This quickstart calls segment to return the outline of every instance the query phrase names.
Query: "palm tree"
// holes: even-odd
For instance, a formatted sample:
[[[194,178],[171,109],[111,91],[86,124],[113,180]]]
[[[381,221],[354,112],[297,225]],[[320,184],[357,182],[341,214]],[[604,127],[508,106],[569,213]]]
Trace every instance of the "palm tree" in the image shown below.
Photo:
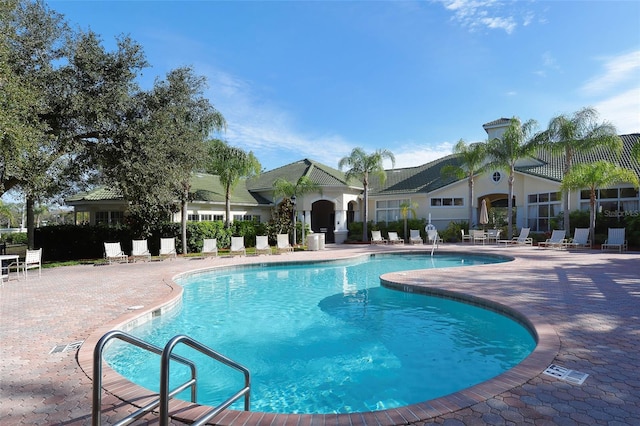
[[[219,140],[211,140],[209,143],[209,153],[206,168],[207,172],[218,175],[221,183],[225,189],[225,205],[226,209],[225,220],[225,228],[230,228],[231,204],[230,202],[232,190],[241,178],[248,178],[259,174],[261,170],[261,164],[250,150],[248,153],[239,148],[229,146],[226,142]]]
[[[576,154],[588,152],[600,147],[606,147],[620,153],[623,144],[613,125],[607,122],[598,123],[598,113],[594,108],[586,107],[576,112],[571,116],[559,115],[551,119],[547,130],[540,133],[537,138],[544,146],[548,147],[553,155],[560,156],[564,155],[563,175],[567,175],[571,169]],[[565,190],[563,195],[564,229],[570,229],[569,191]]]
[[[509,126],[506,130],[501,139],[495,139],[489,142],[487,149],[488,154],[492,161],[490,165],[506,169],[509,173],[508,184],[508,202],[507,225],[508,223],[507,239],[511,239],[513,235],[513,188],[515,177],[515,168],[517,161],[533,153],[539,143],[532,136],[533,131],[537,124],[535,120],[529,120],[523,123],[516,117],[511,119]]]
[[[296,217],[295,204],[293,201],[299,197],[312,192],[318,192],[322,193],[320,186],[314,182],[307,176],[301,176],[295,184],[284,178],[279,178],[275,180],[273,184],[275,196],[283,196],[292,201],[293,206],[293,238],[294,244],[297,244],[296,225]],[[304,242],[305,235],[304,234],[304,225],[302,228],[302,241]]]
[[[588,188],[590,192],[590,233],[592,240],[595,235],[595,231],[597,191],[600,188],[604,188],[620,182],[627,182],[632,183],[637,189],[640,185],[640,182],[637,176],[632,171],[602,160],[594,163],[583,163],[574,165],[569,172],[565,175],[561,184],[561,189],[567,191],[577,189]]]
[[[415,220],[417,214],[416,209],[418,208],[418,204],[414,202],[405,202],[400,203],[400,214],[403,219],[404,223],[404,236],[405,242],[408,242],[407,222],[407,218],[410,212]]]
[[[466,177],[468,181],[469,192],[468,197],[469,201],[468,206],[468,223],[470,228],[473,221],[474,177],[478,174],[485,170],[487,161],[487,143],[475,143],[467,145],[465,141],[460,139],[453,149],[453,153],[458,155],[459,165],[447,165],[442,169],[442,173],[446,175],[452,175],[460,179]]]
[[[631,153],[632,157],[633,158],[637,161],[640,162],[640,140],[636,140],[635,144],[633,145]]]
[[[363,233],[363,241],[367,243],[368,239],[367,221],[368,223],[368,200],[369,176],[373,174],[379,177],[381,184],[386,180],[386,173],[383,166],[384,157],[390,159],[392,163],[392,167],[395,167],[395,157],[391,152],[385,149],[379,149],[371,154],[367,154],[363,149],[358,147],[353,149],[350,155],[342,158],[339,162],[338,166],[341,171],[343,167],[349,167],[345,174],[347,180],[354,178],[361,179],[363,183],[364,193],[364,210]]]

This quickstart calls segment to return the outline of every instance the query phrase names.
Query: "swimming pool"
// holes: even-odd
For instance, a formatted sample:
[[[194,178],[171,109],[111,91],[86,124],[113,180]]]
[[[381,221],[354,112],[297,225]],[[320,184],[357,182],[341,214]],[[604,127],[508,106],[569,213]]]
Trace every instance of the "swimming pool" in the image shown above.
[[[506,259],[493,257],[389,254],[349,261],[297,264],[273,264],[194,274],[179,280],[185,290],[182,308],[131,331],[146,340],[162,345],[175,334],[187,334],[247,366],[252,372],[252,410],[283,413],[339,413],[380,410],[435,398],[489,379],[517,364],[532,351],[536,343],[527,330],[512,320],[487,310],[449,300],[399,292],[379,287],[379,276],[387,272],[435,267],[491,263]],[[151,389],[157,389],[157,358],[129,350],[109,350],[106,357],[114,369],[133,381]],[[216,365],[198,359],[200,375],[216,378],[198,390],[200,404],[215,405],[231,393],[241,379]],[[182,354],[195,358],[186,348]]]

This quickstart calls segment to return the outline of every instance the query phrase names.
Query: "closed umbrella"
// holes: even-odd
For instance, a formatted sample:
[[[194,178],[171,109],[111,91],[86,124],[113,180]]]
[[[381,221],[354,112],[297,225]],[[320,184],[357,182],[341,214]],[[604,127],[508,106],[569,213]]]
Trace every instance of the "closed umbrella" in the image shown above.
[[[481,225],[485,225],[489,223],[487,207],[486,199],[483,199],[482,201],[480,213],[479,222]]]

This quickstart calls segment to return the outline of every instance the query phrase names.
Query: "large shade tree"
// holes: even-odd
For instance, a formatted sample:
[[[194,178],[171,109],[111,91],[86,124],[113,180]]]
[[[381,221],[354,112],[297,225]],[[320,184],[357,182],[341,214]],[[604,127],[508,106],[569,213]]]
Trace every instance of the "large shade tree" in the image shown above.
[[[247,152],[239,148],[231,146],[221,140],[215,139],[208,142],[208,154],[206,159],[205,170],[208,172],[219,176],[220,181],[225,190],[225,227],[229,229],[231,221],[230,219],[231,213],[231,194],[233,189],[242,178],[248,178],[258,175],[261,170],[261,164],[251,151]]]
[[[621,182],[625,182],[632,183],[637,189],[640,184],[639,180],[635,173],[630,170],[606,161],[601,160],[594,163],[582,163],[574,165],[569,172],[565,175],[561,184],[561,189],[567,191],[578,189],[588,189],[590,196],[589,207],[590,205],[590,217],[589,221],[591,238],[595,237],[597,190],[601,188],[606,188]]]
[[[513,187],[515,179],[515,169],[518,161],[532,154],[539,145],[534,136],[534,131],[537,124],[534,120],[529,120],[523,123],[515,117],[510,120],[510,124],[503,134],[502,138],[497,138],[490,141],[487,146],[487,152],[491,160],[490,164],[496,167],[502,168],[508,171],[508,211],[507,215],[508,235],[508,239],[513,238]]]
[[[468,185],[468,223],[470,228],[472,226],[474,215],[473,209],[475,176],[485,170],[487,163],[487,143],[476,143],[468,144],[462,139],[453,147],[453,152],[457,157],[458,163],[446,165],[441,172],[446,175],[452,175],[461,179],[466,177]]]
[[[364,190],[364,209],[363,232],[362,241],[368,242],[368,196],[370,181],[370,176],[377,176],[381,183],[386,182],[386,173],[383,164],[385,158],[391,160],[393,168],[395,165],[395,157],[392,152],[385,149],[379,149],[369,155],[360,147],[353,149],[349,156],[344,157],[339,161],[338,166],[340,170],[346,168],[345,176],[348,180],[354,178],[362,181]]]
[[[292,201],[301,202],[301,198],[306,194],[317,192],[322,193],[320,186],[307,176],[302,176],[294,183],[282,177],[275,180],[273,184],[274,191],[274,195],[284,197],[291,201],[293,206],[293,238],[294,244],[297,244],[296,225],[295,219],[296,215],[295,205]],[[302,241],[304,242],[305,237],[304,223],[302,229]]]
[[[550,120],[547,130],[540,133],[537,137],[540,142],[550,149],[551,153],[557,156],[563,156],[563,175],[569,173],[573,165],[576,154],[589,152],[599,148],[607,148],[619,152],[622,148],[622,141],[618,135],[615,128],[611,123],[598,121],[598,113],[594,108],[585,107],[571,115],[562,114],[554,117]],[[563,190],[563,211],[564,229],[570,230],[570,219],[569,190]]]

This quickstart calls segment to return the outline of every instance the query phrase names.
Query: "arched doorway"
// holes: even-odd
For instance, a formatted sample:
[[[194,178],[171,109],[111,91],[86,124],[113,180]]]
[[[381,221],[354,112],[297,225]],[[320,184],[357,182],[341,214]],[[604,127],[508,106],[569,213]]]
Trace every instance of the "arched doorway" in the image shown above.
[[[477,217],[479,217],[482,200],[487,200],[489,222],[488,226],[494,228],[498,228],[506,226],[507,222],[508,206],[508,194],[504,193],[494,193],[492,194],[486,194],[478,197],[477,202],[478,207],[477,212]],[[514,194],[513,199],[512,223],[515,223],[516,217],[516,198]]]
[[[312,232],[321,232],[325,233],[325,239],[326,243],[334,243],[335,241],[334,231],[335,211],[334,203],[326,200],[320,200],[312,203],[311,226]]]

